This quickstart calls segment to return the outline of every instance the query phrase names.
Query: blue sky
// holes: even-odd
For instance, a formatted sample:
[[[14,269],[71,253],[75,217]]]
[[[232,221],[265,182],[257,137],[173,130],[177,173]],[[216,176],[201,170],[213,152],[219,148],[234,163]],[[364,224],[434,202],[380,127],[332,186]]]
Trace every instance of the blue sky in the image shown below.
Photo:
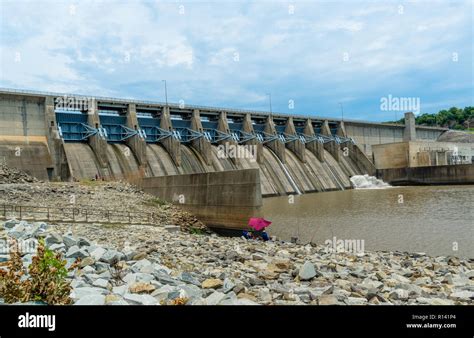
[[[388,96],[420,98],[421,112],[433,112],[453,106],[463,107],[473,105],[473,1],[418,1],[414,2],[368,1],[234,1],[227,3],[204,1],[10,1],[0,0],[0,87],[165,101],[163,79],[167,80],[168,98],[170,102],[263,110],[270,109],[267,93],[271,93],[273,111],[331,117],[340,117],[342,102],[345,118],[383,121],[401,117],[403,112],[381,111],[380,99]]]

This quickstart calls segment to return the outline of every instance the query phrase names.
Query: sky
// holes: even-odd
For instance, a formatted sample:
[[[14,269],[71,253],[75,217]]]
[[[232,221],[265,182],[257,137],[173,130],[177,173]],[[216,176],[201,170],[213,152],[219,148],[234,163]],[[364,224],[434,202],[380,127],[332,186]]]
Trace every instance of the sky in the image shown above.
[[[275,112],[316,116],[379,121],[399,119],[407,109],[420,113],[433,113],[453,106],[462,107],[474,105],[473,40],[473,0],[461,1],[238,1],[48,1],[0,0],[0,87],[160,101],[165,102],[164,79],[167,85],[168,102],[267,111]],[[396,106],[403,100],[414,103],[408,106]],[[386,106],[387,99],[394,104]]]

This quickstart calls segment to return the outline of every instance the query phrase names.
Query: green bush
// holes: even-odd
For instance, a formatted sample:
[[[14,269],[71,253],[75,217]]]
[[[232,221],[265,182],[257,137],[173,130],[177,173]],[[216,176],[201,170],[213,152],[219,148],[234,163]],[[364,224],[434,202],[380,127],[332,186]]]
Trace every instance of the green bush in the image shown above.
[[[16,246],[11,254],[11,258],[7,265],[8,271],[0,271],[0,296],[8,303],[35,301],[42,301],[48,304],[70,304],[71,300],[69,296],[71,289],[70,284],[66,279],[68,271],[73,270],[78,264],[73,264],[68,270],[66,267],[67,261],[62,259],[62,255],[51,250],[45,247],[44,240],[40,240],[37,250],[36,256],[33,257],[32,262],[28,268],[29,278],[22,280],[22,276],[26,275],[26,271],[22,264],[21,254]]]

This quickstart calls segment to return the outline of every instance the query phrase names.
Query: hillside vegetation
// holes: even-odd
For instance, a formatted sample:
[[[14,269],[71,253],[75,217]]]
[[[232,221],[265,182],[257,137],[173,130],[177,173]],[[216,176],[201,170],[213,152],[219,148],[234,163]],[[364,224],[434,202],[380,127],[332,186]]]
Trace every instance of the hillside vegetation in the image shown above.
[[[457,130],[461,130],[474,132],[474,107],[470,106],[463,109],[455,107],[453,107],[447,110],[442,110],[437,113],[433,114],[424,113],[420,114],[415,117],[417,125],[434,126],[444,127]],[[404,118],[397,121],[391,121],[388,123],[404,123]]]

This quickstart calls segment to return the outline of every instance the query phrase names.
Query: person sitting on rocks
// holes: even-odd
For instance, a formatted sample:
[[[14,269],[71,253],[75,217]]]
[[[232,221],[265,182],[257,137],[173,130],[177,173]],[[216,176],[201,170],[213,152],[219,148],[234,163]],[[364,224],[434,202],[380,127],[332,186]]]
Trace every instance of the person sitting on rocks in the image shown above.
[[[267,233],[263,230],[257,231],[258,230],[249,231],[245,231],[244,229],[243,234],[243,236],[247,239],[251,239],[267,241],[270,239]]]

